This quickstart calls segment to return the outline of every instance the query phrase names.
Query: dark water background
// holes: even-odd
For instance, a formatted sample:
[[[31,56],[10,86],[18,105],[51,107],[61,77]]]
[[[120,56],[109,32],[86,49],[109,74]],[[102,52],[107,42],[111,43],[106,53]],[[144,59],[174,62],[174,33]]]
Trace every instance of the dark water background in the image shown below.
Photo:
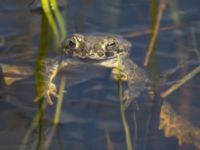
[[[49,149],[94,150],[98,150],[107,149],[106,135],[109,134],[115,150],[121,150],[126,149],[124,130],[121,121],[121,117],[119,107],[117,82],[110,79],[110,70],[106,68],[85,66],[74,68],[65,72],[69,83],[67,85],[61,115],[61,122],[58,130],[55,134]],[[81,1],[73,0],[69,0],[64,14],[66,15],[68,34],[77,33],[85,33],[89,34],[102,33],[108,33],[120,35],[125,35],[131,32],[138,32],[148,30],[151,25],[150,2],[146,0],[113,0],[109,1],[103,0],[87,0]],[[182,20],[179,28],[175,28],[167,31],[159,32],[156,48],[155,62],[153,66],[146,70],[151,79],[158,79],[160,75],[164,74],[175,67],[182,62],[188,63],[172,77],[172,80],[177,80],[193,70],[198,64],[198,58],[196,53],[192,36],[196,38],[196,48],[200,50],[200,2],[197,0],[183,0],[178,3],[176,12]],[[41,15],[30,11],[30,2],[27,0],[0,0],[0,63],[15,65],[24,65],[34,67],[39,47],[40,33]],[[7,87],[0,83],[0,150],[7,150],[18,149],[22,139],[27,131],[32,119],[35,115],[37,108],[37,104],[33,102],[35,96],[35,84],[34,75],[26,79],[18,81]],[[176,111],[197,126],[200,127],[199,107],[200,89],[200,75],[197,76],[167,98],[167,99]],[[146,110],[147,106],[144,99],[145,95],[137,100],[141,108],[137,114],[138,129],[139,133],[137,145],[139,149],[143,149],[146,142],[148,146],[146,150],[197,150],[194,146],[187,144],[179,146],[176,138],[165,138],[161,130],[158,135],[145,137],[145,131],[147,122],[148,114]],[[129,37],[128,39],[133,45],[130,56],[139,66],[143,67],[144,58],[149,43],[150,35],[135,37]],[[55,106],[49,107],[45,113],[43,129],[44,142],[49,130],[52,126],[52,122]],[[172,16],[172,11],[168,8],[165,12],[161,23],[161,27],[175,25]],[[38,132],[36,128],[28,143],[28,149],[35,149],[38,139]],[[130,107],[127,112],[127,117],[131,130],[131,135],[134,136],[133,118],[133,114]],[[56,83],[59,83],[60,76],[58,76]]]

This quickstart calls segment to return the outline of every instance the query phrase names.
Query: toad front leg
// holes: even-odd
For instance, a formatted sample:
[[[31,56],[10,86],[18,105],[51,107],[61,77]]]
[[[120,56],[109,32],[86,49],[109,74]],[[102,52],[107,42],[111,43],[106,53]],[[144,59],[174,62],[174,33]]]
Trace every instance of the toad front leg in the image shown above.
[[[123,58],[122,57],[120,64],[120,74],[121,80],[129,82],[128,83],[128,87],[124,92],[123,99],[125,106],[125,107],[129,107],[128,106],[135,98],[139,96],[142,91],[144,90],[146,85],[149,81],[145,74],[145,73],[142,69],[138,67],[139,66],[132,61],[132,60],[127,57]],[[118,80],[119,74],[119,69],[115,67],[112,70],[112,78],[116,80]]]
[[[44,89],[43,87],[41,94],[34,100],[37,101],[43,97],[46,99],[48,104],[52,105],[53,103],[51,97],[52,94],[55,97],[57,97],[57,88],[53,81],[58,73],[62,68],[70,66],[73,62],[71,59],[64,59],[61,57],[57,57],[57,58],[50,60],[46,61],[43,65],[44,69],[42,73],[44,77],[44,81],[41,82],[44,82]]]

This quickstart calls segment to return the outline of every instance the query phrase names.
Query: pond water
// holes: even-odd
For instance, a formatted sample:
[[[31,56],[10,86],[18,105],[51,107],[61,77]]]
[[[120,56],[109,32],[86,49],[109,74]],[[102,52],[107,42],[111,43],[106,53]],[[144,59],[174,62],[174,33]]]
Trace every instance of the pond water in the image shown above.
[[[67,30],[68,34],[77,33],[96,34],[103,33],[120,35],[130,41],[133,46],[131,50],[130,57],[141,67],[145,69],[149,77],[154,84],[158,86],[160,77],[168,73],[175,68],[179,67],[175,73],[168,81],[164,83],[163,90],[167,89],[175,81],[179,80],[198,66],[199,66],[200,56],[200,2],[196,0],[187,1],[183,0],[178,3],[166,8],[161,21],[161,27],[170,27],[170,30],[160,31],[159,32],[152,63],[146,68],[143,67],[144,60],[150,39],[150,34],[144,34],[142,36],[143,31],[148,31],[152,25],[150,9],[150,1],[144,0],[113,0],[109,1],[103,0],[86,0],[82,1],[74,0],[67,0],[67,7],[62,10],[67,23]],[[85,65],[87,66],[78,66],[61,72],[56,79],[56,84],[59,84],[62,74],[67,77],[66,94],[65,92],[61,113],[61,121],[53,136],[49,149],[96,150],[110,149],[121,150],[127,149],[124,130],[120,112],[120,105],[118,95],[118,82],[110,79],[110,74],[111,70],[95,66]],[[26,66],[33,72],[40,44],[41,18],[41,14],[32,11],[30,10],[36,8],[27,0],[9,0],[5,1],[0,1],[0,64],[7,64],[11,66]],[[27,76],[21,80],[16,81],[11,84],[6,86],[3,80],[6,75],[1,67],[0,78],[0,149],[5,150],[19,149],[21,145],[22,141],[29,130],[32,121],[36,114],[38,105],[33,101],[36,96],[36,86],[34,74]],[[126,114],[134,147],[139,150],[195,150],[199,149],[194,145],[185,143],[180,146],[176,137],[165,137],[163,131],[150,134],[147,133],[148,121],[151,110],[145,94],[143,94],[136,100],[140,108],[136,113],[136,118],[134,122],[133,105],[126,111]],[[195,126],[200,128],[200,104],[199,100],[200,96],[200,75],[198,74],[169,96],[166,99],[171,105],[175,111]],[[33,131],[25,145],[25,149],[43,149],[47,138],[53,125],[52,121],[54,116],[56,101],[53,106],[47,106],[44,115],[41,134],[37,126]],[[138,135],[135,137],[135,122],[137,123],[137,128]],[[140,36],[129,35],[130,33],[141,33]]]

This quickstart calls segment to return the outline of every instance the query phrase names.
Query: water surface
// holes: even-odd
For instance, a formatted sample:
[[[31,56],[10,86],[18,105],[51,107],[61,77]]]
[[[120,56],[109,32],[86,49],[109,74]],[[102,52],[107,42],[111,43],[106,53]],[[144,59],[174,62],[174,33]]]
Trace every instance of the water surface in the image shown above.
[[[49,149],[73,149],[77,150],[108,149],[108,144],[105,136],[109,135],[115,150],[119,150],[126,149],[125,137],[120,114],[117,82],[110,79],[110,70],[104,68],[87,65],[83,67],[78,66],[62,72],[55,80],[58,85],[62,74],[67,76],[67,94],[65,94],[61,115],[61,122],[58,129],[54,135]],[[178,80],[191,71],[199,65],[198,56],[195,51],[200,49],[199,41],[200,37],[199,25],[200,19],[200,2],[196,0],[189,1],[183,0],[178,3],[176,10],[168,8],[164,13],[161,23],[161,27],[171,26],[175,26],[176,22],[173,20],[172,11],[178,14],[181,21],[179,28],[175,27],[169,30],[159,32],[156,47],[156,52],[154,58],[154,62],[149,68],[145,68],[148,75],[156,85],[161,75],[178,66],[183,65],[170,79],[170,81]],[[66,17],[68,34],[77,33],[95,34],[99,33],[114,34],[125,36],[132,32],[141,32],[150,28],[151,24],[150,3],[146,0],[127,0],[123,1],[117,0],[108,1],[104,0],[100,1],[96,0],[84,1],[69,0],[67,3],[67,8],[62,10]],[[34,68],[39,47],[40,35],[41,14],[30,11],[30,3],[26,0],[8,0],[0,2],[0,63],[12,65],[26,66]],[[23,80],[19,80],[8,86],[6,86],[1,82],[0,91],[0,149],[10,150],[19,148],[21,142],[28,129],[31,122],[37,111],[37,104],[32,101],[36,96],[35,77],[32,75]],[[166,138],[161,130],[157,135],[146,136],[146,132],[149,107],[146,98],[145,94],[136,100],[140,106],[140,110],[137,112],[138,134],[137,149],[145,149],[144,143],[147,150],[197,150],[193,145],[185,144],[179,146],[177,138]],[[200,108],[199,97],[200,97],[199,90],[200,76],[198,75],[167,98],[168,101],[179,114],[200,128],[199,106]],[[129,37],[127,38],[133,45],[130,56],[139,66],[143,67],[144,59],[150,39],[150,34],[136,37]],[[49,106],[44,115],[44,123],[42,127],[43,138],[41,141],[41,145],[45,143],[45,137],[47,137],[52,126],[52,118],[55,111],[55,105]],[[135,140],[134,135],[133,105],[127,111],[127,117],[133,142]],[[27,145],[31,149],[35,149],[38,142],[38,132],[36,128]],[[1,73],[1,81],[5,75]]]

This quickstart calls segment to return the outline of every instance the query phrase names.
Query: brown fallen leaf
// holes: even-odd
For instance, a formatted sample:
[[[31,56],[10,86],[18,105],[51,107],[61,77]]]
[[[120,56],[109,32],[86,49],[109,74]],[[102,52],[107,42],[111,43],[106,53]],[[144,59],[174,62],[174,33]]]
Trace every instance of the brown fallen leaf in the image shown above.
[[[31,67],[25,66],[10,65],[8,64],[0,64],[0,67],[2,71],[3,75],[3,79],[6,85],[8,86],[15,82],[19,80],[25,79],[31,75],[33,74],[33,69]]]

